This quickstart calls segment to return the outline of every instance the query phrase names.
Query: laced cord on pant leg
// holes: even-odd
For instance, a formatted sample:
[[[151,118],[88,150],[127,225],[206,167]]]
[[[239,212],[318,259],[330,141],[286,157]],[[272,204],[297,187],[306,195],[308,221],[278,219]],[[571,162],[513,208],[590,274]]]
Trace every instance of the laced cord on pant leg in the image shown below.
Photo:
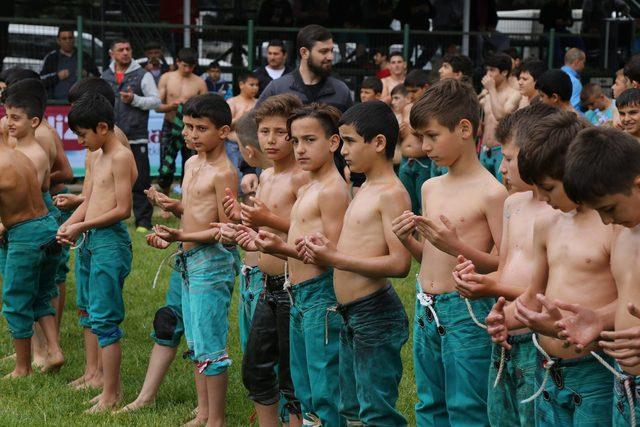
[[[325,314],[325,345],[328,345],[329,341],[329,316],[331,312],[336,313],[337,311],[337,305],[333,306],[326,309]]]
[[[486,329],[487,329],[487,326],[479,321],[476,316],[472,307],[468,299],[466,298],[461,297],[465,302],[466,306],[471,318],[476,325],[481,328]]]
[[[291,289],[292,285],[289,280],[288,271],[288,264],[285,260],[284,271],[285,282],[284,280],[283,290],[286,291],[290,301],[290,305],[293,306],[294,304],[293,298],[291,293]]]
[[[417,298],[421,306],[426,307],[431,313],[438,329],[441,327],[440,323],[439,318],[433,306],[434,304],[434,300],[432,296],[428,295],[421,291],[417,294]]]
[[[498,369],[494,383],[493,388],[496,388],[500,381],[504,369],[506,350],[504,347],[501,347],[501,353],[499,365]]]
[[[533,395],[528,398],[521,401],[521,405],[535,400],[544,390],[545,386],[550,374],[549,373],[551,369],[555,363],[542,347],[538,343],[536,336],[536,334],[532,334],[532,339],[533,343],[537,350],[541,353],[545,360],[543,363],[543,367],[545,372],[542,382],[539,388]]]
[[[73,250],[80,248],[84,243],[86,239],[86,232],[83,232],[81,236],[80,243],[73,245],[70,246],[70,249]]]
[[[630,376],[620,373],[601,357],[600,355],[593,351],[591,351],[591,355],[607,369],[613,374],[615,378],[623,383],[630,410],[630,423],[631,427],[636,427],[636,419],[633,396],[630,384],[631,380]]]
[[[169,254],[162,259],[158,267],[152,283],[152,289],[156,289],[157,281],[159,277],[161,271],[166,262],[171,258],[178,255],[179,251],[177,251],[170,254]]]

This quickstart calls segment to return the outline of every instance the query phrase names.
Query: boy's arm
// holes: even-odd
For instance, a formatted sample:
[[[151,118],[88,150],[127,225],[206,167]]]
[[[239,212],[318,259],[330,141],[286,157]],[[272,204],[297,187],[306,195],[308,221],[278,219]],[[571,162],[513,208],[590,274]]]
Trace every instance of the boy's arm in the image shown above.
[[[392,229],[392,221],[404,211],[410,209],[408,194],[404,190],[384,193],[380,197],[378,209],[381,215],[384,236],[388,249],[388,254],[380,256],[366,258],[337,251],[325,237],[313,236],[307,243],[307,250],[312,252],[312,256],[319,264],[332,265],[338,269],[352,272],[373,278],[394,277],[405,277],[410,269],[410,255],[404,246],[395,235]]]
[[[52,185],[54,184],[67,182],[73,180],[73,173],[68,159],[65,154],[63,144],[55,131],[52,131],[56,148],[56,155],[53,166],[51,170],[50,181]]]
[[[392,231],[409,251],[413,258],[420,263],[422,259],[423,248],[423,244],[415,239],[412,234],[416,227],[415,224],[414,215],[412,211],[406,211],[392,221]]]
[[[218,221],[222,223],[232,222],[225,212],[224,200],[226,195],[230,192],[229,196],[235,199],[237,198],[238,180],[237,173],[233,170],[229,170],[219,173],[214,176],[214,187],[217,201]]]
[[[166,103],[167,89],[167,75],[165,72],[161,77],[158,83],[158,96],[160,100],[161,104],[156,110],[158,112],[162,112],[162,113],[176,110],[178,104],[175,103],[169,104]]]

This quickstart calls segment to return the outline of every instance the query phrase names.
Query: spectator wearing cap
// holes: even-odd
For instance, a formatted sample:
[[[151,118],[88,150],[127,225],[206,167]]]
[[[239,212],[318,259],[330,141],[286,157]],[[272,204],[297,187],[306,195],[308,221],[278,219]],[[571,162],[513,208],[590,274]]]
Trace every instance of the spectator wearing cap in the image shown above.
[[[270,41],[267,48],[267,64],[259,67],[254,70],[254,72],[259,82],[259,86],[258,97],[262,92],[268,86],[270,82],[277,79],[292,71],[286,64],[287,54],[285,45],[282,40],[275,39]]]

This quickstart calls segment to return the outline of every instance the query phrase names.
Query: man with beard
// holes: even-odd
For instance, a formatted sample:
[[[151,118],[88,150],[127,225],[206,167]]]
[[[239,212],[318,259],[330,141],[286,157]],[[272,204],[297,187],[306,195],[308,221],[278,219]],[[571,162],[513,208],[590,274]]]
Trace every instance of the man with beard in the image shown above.
[[[283,41],[278,39],[274,39],[269,42],[267,49],[267,64],[259,67],[253,71],[257,77],[259,82],[259,88],[258,97],[270,82],[283,76],[289,73],[292,70],[286,64],[287,55],[285,45]]]

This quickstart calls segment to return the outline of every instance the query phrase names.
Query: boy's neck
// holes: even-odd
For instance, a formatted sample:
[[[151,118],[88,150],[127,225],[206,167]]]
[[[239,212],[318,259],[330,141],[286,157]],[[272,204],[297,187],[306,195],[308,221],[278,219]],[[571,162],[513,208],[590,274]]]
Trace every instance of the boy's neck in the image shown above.
[[[122,145],[115,135],[114,131],[110,131],[105,142],[104,143],[101,148],[103,153],[106,154],[110,153],[114,150],[119,148],[117,147]]]
[[[224,142],[220,142],[216,147],[208,151],[199,152],[198,154],[200,158],[210,163],[212,163],[220,159],[221,157],[226,155],[226,150]]]
[[[371,168],[363,172],[368,182],[384,181],[388,180],[388,177],[392,175],[395,176],[395,173],[393,169],[393,164],[391,160],[381,159],[377,159],[374,163]]]
[[[482,167],[478,159],[475,149],[474,141],[470,140],[463,143],[467,146],[455,162],[451,165],[449,167],[448,175],[455,176],[464,176],[470,174],[475,170]]]
[[[22,145],[29,144],[27,143],[37,142],[35,135],[35,129],[30,129],[24,136],[17,138],[16,139],[17,144]]]
[[[293,152],[290,155],[278,160],[273,160],[274,173],[280,173],[285,172],[290,170],[296,166],[296,161]]]
[[[241,91],[240,95],[240,99],[241,98],[245,100],[250,101],[256,98],[248,94],[242,93]]]
[[[310,175],[312,180],[320,180],[330,175],[337,170],[335,163],[332,156],[332,158],[326,162],[319,168],[313,171],[310,171]]]

